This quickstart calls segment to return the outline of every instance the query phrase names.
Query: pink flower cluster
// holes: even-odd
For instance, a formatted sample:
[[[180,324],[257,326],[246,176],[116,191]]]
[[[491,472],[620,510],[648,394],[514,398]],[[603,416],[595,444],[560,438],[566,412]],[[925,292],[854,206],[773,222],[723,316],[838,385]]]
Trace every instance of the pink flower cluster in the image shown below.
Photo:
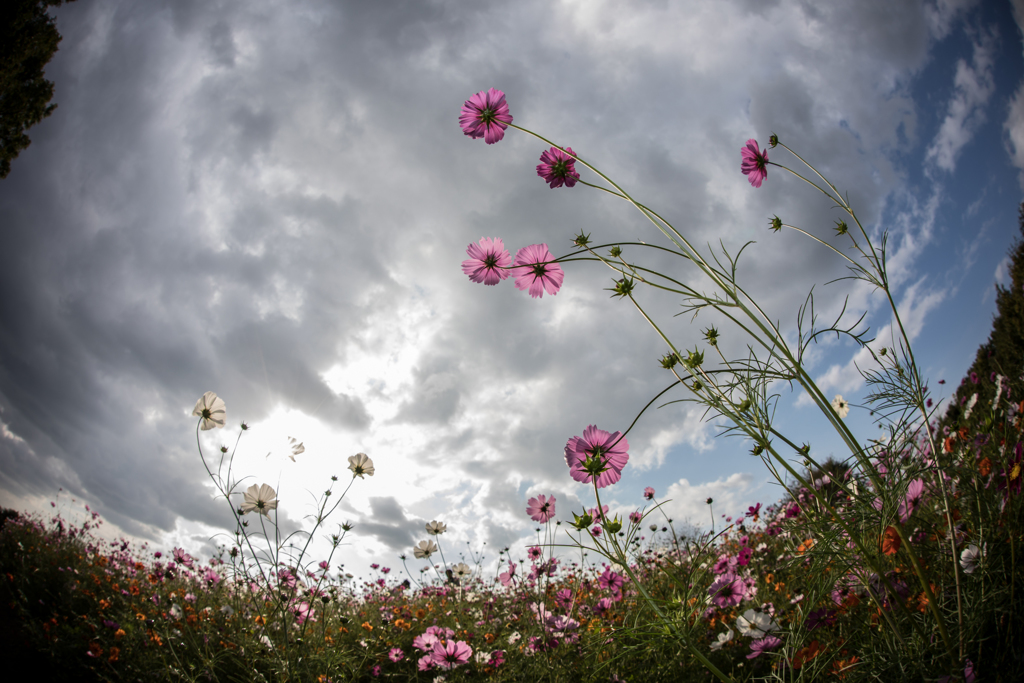
[[[535,244],[520,249],[513,261],[500,238],[481,238],[478,244],[470,244],[467,248],[467,254],[471,257],[462,263],[463,272],[474,282],[494,285],[510,276],[515,276],[515,287],[520,290],[528,290],[531,297],[540,298],[546,292],[551,295],[556,295],[563,283],[564,273],[549,250],[547,244]]]
[[[435,626],[429,626],[424,633],[413,639],[413,646],[425,654],[417,661],[418,671],[426,671],[436,667],[448,670],[464,664],[469,661],[473,651],[469,645],[463,641],[455,641],[451,638],[456,634],[452,629]]]

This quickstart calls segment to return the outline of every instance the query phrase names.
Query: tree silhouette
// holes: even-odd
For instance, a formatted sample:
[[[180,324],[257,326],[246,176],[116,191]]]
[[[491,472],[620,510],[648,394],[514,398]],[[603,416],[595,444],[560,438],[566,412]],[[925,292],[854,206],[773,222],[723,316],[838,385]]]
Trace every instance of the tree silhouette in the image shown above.
[[[0,178],[6,178],[11,169],[11,161],[32,142],[24,131],[51,114],[58,105],[49,103],[53,96],[54,84],[43,77],[43,69],[56,52],[61,38],[55,26],[55,19],[47,13],[47,8],[60,6],[64,0],[3,0],[0,4]]]
[[[990,405],[995,396],[997,389],[994,378],[1000,375],[1009,383],[1018,386],[1024,371],[1024,242],[1019,238],[1009,251],[1009,273],[1011,282],[1008,288],[997,284],[997,311],[988,341],[979,348],[974,362],[951,398],[947,411],[938,426],[955,428],[961,421],[971,396],[977,394],[977,404],[983,406]],[[1024,237],[1024,203],[1021,204],[1019,216],[1019,229]],[[1001,396],[1018,400],[1024,397],[1011,394],[1005,388]],[[980,409],[975,413],[980,415]]]

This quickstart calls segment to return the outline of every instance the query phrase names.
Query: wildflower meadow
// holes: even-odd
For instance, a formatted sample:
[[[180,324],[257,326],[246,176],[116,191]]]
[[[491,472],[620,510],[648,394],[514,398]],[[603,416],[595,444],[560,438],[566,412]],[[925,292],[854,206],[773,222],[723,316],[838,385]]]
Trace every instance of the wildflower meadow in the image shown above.
[[[524,559],[503,548],[497,567],[445,546],[446,520],[431,520],[405,555],[372,565],[373,577],[360,581],[336,569],[335,555],[311,556],[311,540],[326,535],[334,552],[359,531],[336,514],[350,487],[373,486],[374,454],[351,454],[345,471],[331,473],[305,528],[287,536],[277,521],[278,510],[298,504],[235,468],[235,449],[249,427],[241,423],[233,447],[204,451],[201,433],[229,427],[230,404],[209,390],[194,405],[197,456],[236,525],[215,558],[193,558],[181,548],[158,550],[126,540],[99,540],[99,515],[61,496],[48,520],[4,511],[0,533],[4,646],[11,661],[24,661],[40,680],[181,681],[757,681],[1011,681],[1024,679],[1024,599],[1016,557],[1022,557],[1022,463],[1024,454],[1024,244],[1013,251],[1012,286],[998,291],[999,314],[991,337],[958,388],[923,376],[887,273],[887,232],[862,224],[845,195],[782,139],[737,141],[740,168],[755,192],[770,192],[774,175],[788,173],[804,181],[805,201],[831,203],[843,216],[831,226],[796,226],[770,215],[763,227],[767,240],[812,240],[847,266],[828,286],[866,288],[886,301],[892,323],[887,337],[875,337],[854,309],[822,323],[812,293],[794,303],[789,322],[772,319],[743,285],[743,265],[757,244],[703,246],[616,182],[589,157],[517,124],[504,92],[491,88],[466,99],[458,120],[464,135],[493,146],[514,133],[539,141],[538,191],[598,191],[632,205],[646,238],[619,242],[600,226],[573,235],[553,233],[547,243],[506,247],[505,235],[485,235],[467,248],[462,270],[473,283],[515,287],[533,298],[556,296],[575,268],[607,268],[612,302],[663,341],[666,386],[653,387],[648,407],[613,424],[566,425],[565,476],[588,487],[589,504],[573,510],[550,494],[525,500],[523,524],[539,530]],[[630,432],[653,406],[672,411],[674,402],[697,403],[735,447],[758,459],[779,485],[780,498],[723,511],[706,499],[712,530],[704,532],[668,518],[656,484],[634,492],[635,509],[613,513],[603,499],[630,465]],[[824,336],[847,338],[863,350],[860,372],[869,391],[860,404],[821,392],[804,362],[815,343]],[[781,431],[775,417],[781,398],[794,392],[806,397],[846,451],[823,457],[802,434]],[[675,297],[704,340],[691,350],[683,346],[649,308],[646,296],[653,291]],[[858,434],[848,418],[856,410],[871,416],[872,432]]]

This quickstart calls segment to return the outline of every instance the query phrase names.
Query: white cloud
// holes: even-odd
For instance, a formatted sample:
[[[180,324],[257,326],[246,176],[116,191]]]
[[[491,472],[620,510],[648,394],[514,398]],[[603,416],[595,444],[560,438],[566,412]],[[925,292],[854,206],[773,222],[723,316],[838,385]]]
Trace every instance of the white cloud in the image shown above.
[[[722,525],[721,515],[734,516],[744,513],[747,508],[756,502],[750,498],[759,483],[753,474],[746,472],[739,472],[711,481],[695,484],[684,478],[672,483],[664,493],[658,490],[659,500],[667,501],[662,508],[670,518],[704,528],[710,526],[712,509],[714,513],[716,529]],[[710,508],[706,502],[709,497],[714,502]]]
[[[983,32],[973,45],[972,63],[968,65],[964,60],[958,60],[954,81],[954,90],[947,107],[947,114],[926,154],[926,159],[939,169],[952,173],[955,168],[957,157],[964,146],[970,142],[978,128],[985,120],[985,106],[994,91],[993,68],[993,55],[996,38],[994,32]]]

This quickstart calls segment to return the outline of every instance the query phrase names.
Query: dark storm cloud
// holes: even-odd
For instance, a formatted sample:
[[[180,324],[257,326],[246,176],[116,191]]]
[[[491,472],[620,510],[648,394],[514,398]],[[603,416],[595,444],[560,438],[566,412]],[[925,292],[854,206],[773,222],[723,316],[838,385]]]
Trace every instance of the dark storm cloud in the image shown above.
[[[106,517],[141,534],[170,529],[179,516],[219,527],[228,524],[196,461],[191,406],[209,388],[226,398],[230,422],[261,420],[281,406],[309,415],[356,440],[371,440],[393,429],[403,435],[381,447],[377,479],[417,492],[421,473],[461,472],[474,484],[431,499],[501,546],[516,537],[498,518],[521,519],[523,501],[514,486],[565,482],[564,441],[590,424],[621,430],[669,380],[656,361],[668,349],[625,302],[607,298],[612,271],[566,264],[566,283],[559,295],[535,301],[506,282],[495,289],[469,283],[459,268],[467,242],[501,235],[510,251],[542,241],[560,255],[581,230],[596,240],[666,241],[622,201],[583,188],[548,190],[533,172],[545,144],[512,131],[498,146],[467,139],[457,128],[458,105],[476,91],[493,86],[506,90],[515,120],[574,147],[671,219],[695,245],[758,241],[756,256],[745,259],[741,281],[761,294],[769,316],[789,321],[810,284],[830,279],[840,264],[811,245],[767,233],[773,213],[820,236],[830,235],[836,211],[773,167],[763,190],[751,190],[738,171],[740,144],[775,132],[795,141],[845,189],[870,223],[903,180],[892,159],[912,145],[917,118],[907,84],[926,62],[930,43],[921,3],[867,2],[840,8],[795,2],[712,3],[702,19],[673,3],[637,3],[624,23],[614,3],[520,3],[510,6],[436,1],[236,4],[179,1],[76,3],[60,9],[61,50],[47,72],[57,85],[58,111],[32,131],[33,144],[0,187],[0,417],[13,436],[0,436],[0,471],[9,490],[46,494],[61,486],[97,499]],[[355,530],[407,553],[423,523],[406,514],[395,495],[368,499],[372,512]],[[337,390],[326,376],[332,369],[351,370],[359,353],[388,350],[402,342],[401,380]],[[694,345],[714,317],[677,317],[679,300],[644,291],[643,301],[681,346]],[[638,451],[687,420],[679,406],[649,411],[628,439]],[[660,269],[678,268],[678,260],[628,245],[623,253]],[[842,303],[829,289],[818,294],[823,311]],[[736,335],[722,338],[726,351],[743,353]],[[404,465],[388,476],[387,455]]]

